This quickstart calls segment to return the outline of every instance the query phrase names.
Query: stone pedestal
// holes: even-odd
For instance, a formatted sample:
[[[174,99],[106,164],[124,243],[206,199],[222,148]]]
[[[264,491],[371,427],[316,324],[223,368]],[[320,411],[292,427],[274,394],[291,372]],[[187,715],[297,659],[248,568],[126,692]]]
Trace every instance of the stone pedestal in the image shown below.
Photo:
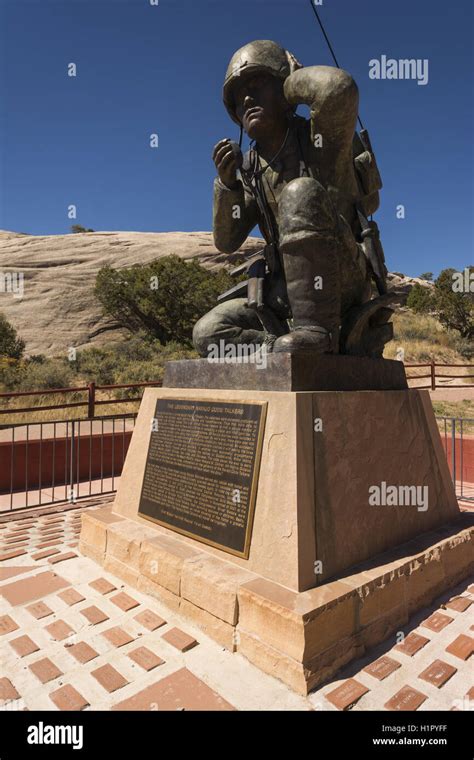
[[[239,652],[298,691],[307,692],[365,649],[404,625],[410,614],[466,575],[473,564],[473,527],[459,511],[428,393],[415,390],[371,391],[287,391],[162,388],[145,391],[114,506],[84,513],[80,550],[132,585],[159,598],[203,628],[205,632],[230,649]],[[157,398],[267,403],[267,410],[253,526],[248,560],[140,518],[138,508]],[[417,504],[370,504],[372,487],[380,487],[382,503],[388,486],[425,488],[426,500]]]

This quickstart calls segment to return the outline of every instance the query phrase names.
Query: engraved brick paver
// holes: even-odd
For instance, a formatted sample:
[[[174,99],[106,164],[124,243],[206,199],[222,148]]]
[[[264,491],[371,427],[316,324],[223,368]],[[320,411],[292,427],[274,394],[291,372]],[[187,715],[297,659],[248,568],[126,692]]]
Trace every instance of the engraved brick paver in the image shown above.
[[[395,650],[412,657],[430,641],[429,639],[413,632],[406,636],[403,642],[399,644],[394,647]]]
[[[4,585],[0,587],[0,594],[13,606],[27,603],[44,597],[49,594],[54,593],[70,585],[71,584],[52,571],[46,571],[33,576]]]
[[[418,709],[423,702],[427,699],[426,695],[409,686],[405,686],[400,690],[384,705],[387,710],[398,711],[413,711]]]
[[[441,660],[434,660],[419,676],[419,678],[424,680],[439,688],[443,686],[457,671],[455,667]]]
[[[235,709],[232,705],[193,674],[187,668],[183,668],[160,680],[127,699],[113,706],[113,710],[143,711],[156,710],[157,706],[160,711],[184,710],[195,711],[226,711]]]
[[[20,695],[12,683],[8,678],[4,677],[0,679],[0,705],[5,701],[20,699]]]
[[[22,566],[11,566],[0,566],[0,582],[7,580],[17,575],[27,573],[28,571],[37,569],[35,565],[29,566],[24,565]]]
[[[383,680],[396,670],[402,666],[399,662],[388,656],[383,656],[364,668],[363,670],[379,680]]]
[[[109,664],[107,664],[91,672],[91,674],[101,685],[105,689],[110,693],[114,692],[119,689],[128,684],[128,681],[114,668]]]
[[[20,657],[24,657],[37,651],[40,651],[38,646],[28,635],[24,635],[9,641],[10,645]]]
[[[463,660],[467,660],[472,654],[474,650],[474,638],[465,634],[461,634],[446,647],[446,651]]]
[[[29,534],[29,529],[25,528],[26,527],[23,527],[19,528],[15,528],[8,532],[4,537],[9,537],[28,536]]]
[[[42,549],[46,547],[55,546],[57,546],[62,543],[62,541],[58,539],[52,539],[54,540],[43,541],[35,546],[36,549]]]
[[[28,546],[26,542],[16,543],[15,541],[15,544],[11,544],[1,547],[0,551],[7,550],[8,552],[12,550],[21,550],[28,551]]]
[[[46,549],[38,553],[31,555],[31,558],[36,561],[47,558],[51,556],[59,553],[59,550],[54,548],[49,548],[51,549]]]
[[[44,602],[37,602],[33,604],[26,607],[26,609],[32,616],[38,620],[53,614],[53,610],[47,606]]]
[[[40,536],[43,537],[47,538],[60,537],[64,535],[63,529],[55,528],[56,527],[52,528],[39,529]]]
[[[82,664],[84,664],[99,656],[97,652],[88,644],[85,642],[79,642],[79,643],[71,645],[70,646],[66,645],[66,651],[73,656],[76,660]]]
[[[58,708],[60,711],[78,711],[82,710],[89,705],[89,702],[72,686],[68,684],[49,694],[49,697]]]
[[[60,523],[51,523],[51,524],[39,526],[36,531],[39,538],[48,538],[52,536],[59,535],[63,535],[64,531],[64,526]]]
[[[101,610],[97,607],[93,605],[80,611],[83,616],[88,620],[91,625],[96,625],[109,619],[107,615]]]
[[[55,556],[49,558],[48,561],[51,564],[55,564],[77,557],[77,554],[74,552],[69,552],[67,553],[59,554]]]
[[[15,621],[8,615],[3,615],[5,616],[0,617],[0,635],[4,635],[12,632],[19,629],[19,627]]]
[[[444,629],[448,625],[453,622],[453,618],[438,611],[437,611],[424,620],[421,624],[421,626],[428,628],[434,632],[438,632]]]
[[[71,588],[64,591],[58,594],[58,597],[63,601],[69,606],[74,605],[82,601],[86,598],[76,590]]]
[[[100,593],[104,595],[112,591],[116,590],[116,586],[107,580],[103,578],[98,579],[89,583],[89,586]]]
[[[140,647],[128,653],[128,657],[138,664],[141,667],[147,671],[149,671],[164,663],[164,660],[162,659],[146,647]]]
[[[29,665],[29,668],[43,684],[55,679],[64,674],[62,672],[48,657],[43,659]]]
[[[45,629],[54,640],[61,641],[75,633],[74,629],[62,620],[59,620],[54,622],[49,625],[45,626]]]
[[[472,600],[467,597],[457,596],[459,597],[454,597],[448,602],[444,605],[447,609],[451,609],[459,612],[463,612],[467,610],[470,606],[472,604]]]
[[[28,534],[18,535],[9,537],[4,539],[4,544],[8,546],[17,546],[24,545],[28,543],[29,538]]]
[[[17,550],[8,551],[1,554],[0,555],[0,562],[4,561],[24,555],[27,553],[25,549],[15,549]]]
[[[23,521],[18,525],[16,526],[11,528],[12,533],[13,532],[18,531],[23,531],[27,530],[35,525],[35,522],[23,522]]]
[[[102,632],[102,636],[104,636],[112,645],[116,647],[120,647],[126,645],[134,640],[126,631],[121,628],[117,626]]]
[[[198,644],[197,640],[180,629],[175,627],[162,635],[162,638],[174,647],[183,652],[185,652],[192,648]]]
[[[134,616],[135,620],[151,632],[161,627],[168,622],[164,619],[150,610],[147,609]]]
[[[361,697],[369,691],[369,689],[355,679],[349,679],[338,687],[325,695],[327,700],[341,710],[346,710],[356,703]]]
[[[140,604],[135,600],[127,594],[122,592],[112,597],[110,597],[110,601],[119,607],[122,611],[126,612],[138,606]]]
[[[2,554],[11,551],[15,550],[18,548],[24,548],[28,543],[28,539],[24,537],[20,536],[20,537],[7,536],[3,535],[0,548]]]

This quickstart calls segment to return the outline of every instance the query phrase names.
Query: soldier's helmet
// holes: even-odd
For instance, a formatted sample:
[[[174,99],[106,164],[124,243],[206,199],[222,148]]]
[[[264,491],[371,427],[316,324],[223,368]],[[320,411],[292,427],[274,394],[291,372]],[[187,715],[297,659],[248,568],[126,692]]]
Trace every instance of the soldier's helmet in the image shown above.
[[[223,98],[224,104],[233,121],[240,124],[235,112],[232,91],[236,83],[241,80],[243,76],[260,72],[266,72],[284,81],[292,72],[302,67],[293,54],[286,50],[276,42],[268,40],[256,40],[245,45],[234,53],[227,69],[223,90]]]

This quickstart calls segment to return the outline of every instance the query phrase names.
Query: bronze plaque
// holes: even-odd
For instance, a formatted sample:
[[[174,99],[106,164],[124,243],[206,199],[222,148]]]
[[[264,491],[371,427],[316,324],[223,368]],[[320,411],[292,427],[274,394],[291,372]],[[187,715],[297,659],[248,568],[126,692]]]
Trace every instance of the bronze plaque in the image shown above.
[[[241,557],[248,559],[266,411],[266,402],[229,402],[164,398],[157,401],[139,507],[139,514],[168,528]]]

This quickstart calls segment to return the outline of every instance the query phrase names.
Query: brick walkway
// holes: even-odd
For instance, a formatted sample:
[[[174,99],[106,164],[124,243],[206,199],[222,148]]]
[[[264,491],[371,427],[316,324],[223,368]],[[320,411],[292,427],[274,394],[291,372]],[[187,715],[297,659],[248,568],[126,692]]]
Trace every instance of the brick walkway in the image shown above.
[[[241,656],[226,651],[174,611],[130,587],[76,551],[82,512],[91,505],[83,503],[81,507],[58,512],[57,506],[45,514],[3,516],[0,525],[0,703],[4,709],[52,710],[111,709],[185,710],[343,710],[461,710],[474,709],[474,614],[474,586],[467,581],[410,620],[403,642],[394,635],[362,659],[352,662],[334,679],[305,698],[295,694],[278,681],[262,673]]]

